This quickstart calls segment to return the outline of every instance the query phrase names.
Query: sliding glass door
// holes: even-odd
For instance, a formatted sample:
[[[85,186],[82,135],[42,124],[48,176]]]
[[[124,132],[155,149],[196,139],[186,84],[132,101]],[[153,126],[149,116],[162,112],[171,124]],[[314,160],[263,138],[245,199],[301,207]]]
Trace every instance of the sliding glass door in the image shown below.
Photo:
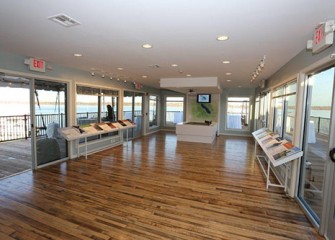
[[[334,189],[333,185],[334,169],[334,164],[330,159],[329,154],[329,150],[335,147],[334,123],[332,124],[332,112],[334,112],[334,97],[333,93],[334,85],[334,66],[310,75],[308,78],[307,98],[304,135],[304,143],[303,147],[304,155],[302,161],[298,196],[314,222],[321,227],[321,233],[325,227],[328,218],[334,224],[334,201],[330,202],[332,189]],[[334,225],[332,227],[329,231],[334,231]],[[333,210],[330,212],[330,205]]]
[[[66,101],[67,85],[64,83],[54,82],[42,80],[35,80],[34,92],[35,96],[35,110],[36,148],[37,166],[67,157],[67,141],[59,135],[58,129],[67,126],[67,116]]]
[[[123,108],[123,118],[125,119],[129,119],[135,123],[136,127],[132,131],[129,131],[129,137],[134,138],[141,137],[143,134],[143,103],[144,93],[124,91]]]

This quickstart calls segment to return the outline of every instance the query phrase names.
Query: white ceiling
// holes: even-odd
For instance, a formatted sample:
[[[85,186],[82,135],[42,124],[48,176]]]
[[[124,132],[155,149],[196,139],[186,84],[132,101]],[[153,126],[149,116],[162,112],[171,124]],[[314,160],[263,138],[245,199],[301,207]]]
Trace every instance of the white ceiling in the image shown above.
[[[159,78],[185,77],[187,73],[195,77],[218,77],[224,88],[257,86],[260,80],[268,78],[289,60],[306,47],[307,40],[312,38],[313,30],[319,22],[335,18],[335,0],[252,0],[233,0],[229,1],[219,0],[165,0],[59,0],[55,1],[35,0],[1,0],[0,11],[0,49],[30,57],[42,58],[49,63],[55,63],[84,70],[89,72],[94,71],[99,75],[103,72],[107,75],[141,83],[145,85],[159,87]],[[48,17],[63,13],[79,21],[81,25],[67,28],[48,20]],[[250,77],[265,54],[266,56],[265,68],[253,84],[250,84]],[[231,38],[223,43],[216,40],[217,35],[227,35]],[[153,49],[145,49],[141,47],[145,42],[153,45]],[[81,53],[83,57],[74,57],[73,53]],[[222,64],[222,60],[229,60],[231,64]],[[161,67],[157,68],[148,67],[156,64]],[[232,76],[225,76],[226,72],[231,72]],[[179,67],[170,67],[177,63]],[[117,70],[118,66],[125,70]],[[142,75],[148,76],[145,80]]]

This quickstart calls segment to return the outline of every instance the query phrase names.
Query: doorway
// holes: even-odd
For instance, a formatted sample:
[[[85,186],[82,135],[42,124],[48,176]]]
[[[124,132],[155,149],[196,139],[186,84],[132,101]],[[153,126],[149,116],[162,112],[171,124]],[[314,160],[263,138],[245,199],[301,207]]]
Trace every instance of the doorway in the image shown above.
[[[37,167],[38,166],[68,157],[67,141],[61,137],[58,131],[59,128],[63,128],[67,126],[67,113],[66,102],[67,85],[64,83],[41,80],[35,80],[34,88],[35,100],[35,108],[36,152]]]
[[[143,101],[144,95],[143,93],[126,91],[124,92],[123,107],[123,118],[125,119],[129,119],[135,123],[136,127],[129,132],[129,137],[132,138],[137,138],[143,136]]]
[[[331,218],[334,224],[334,211],[329,211],[330,205],[334,210],[334,199],[331,203],[331,189],[333,189],[334,164],[329,157],[329,150],[334,147],[335,141],[333,140],[335,136],[332,121],[332,113],[334,110],[334,96],[333,92],[334,86],[334,66],[309,75],[307,81],[306,110],[303,146],[304,155],[302,159],[298,195],[298,197],[312,220],[319,228],[320,233],[323,234],[327,224]],[[335,231],[334,226],[327,231]]]
[[[0,110],[1,108],[0,117],[0,178],[6,177],[28,170],[32,169],[32,147],[30,123],[31,123],[30,108],[30,88],[31,80],[21,77],[4,75],[0,77]]]

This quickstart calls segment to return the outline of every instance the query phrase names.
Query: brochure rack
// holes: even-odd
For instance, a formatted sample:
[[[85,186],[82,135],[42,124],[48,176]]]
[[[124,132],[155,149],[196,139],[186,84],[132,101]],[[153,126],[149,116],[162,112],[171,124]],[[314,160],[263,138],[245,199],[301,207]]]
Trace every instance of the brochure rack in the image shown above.
[[[79,157],[80,156],[79,151],[79,141],[80,139],[84,139],[85,147],[85,157],[87,160],[87,138],[93,136],[109,133],[118,131],[122,131],[126,130],[127,131],[126,138],[127,143],[128,141],[128,130],[137,126],[129,120],[121,120],[116,122],[110,123],[94,123],[86,125],[80,126],[75,126],[63,128],[58,129],[59,132],[66,140],[71,141],[77,141],[77,157]]]
[[[278,187],[282,187],[286,192],[287,184],[287,178],[288,170],[287,163],[292,161],[304,155],[300,148],[296,147],[290,142],[284,139],[280,138],[278,134],[273,133],[273,132],[266,128],[262,128],[252,133],[252,134],[255,139],[255,159],[257,159],[260,165],[262,170],[266,177],[266,188],[268,189],[269,186]],[[281,166],[281,165],[285,166],[285,179],[284,184],[280,182],[279,178],[274,170],[275,167]],[[270,175],[271,171],[275,176],[280,184],[275,184],[270,181]],[[262,148],[264,155],[257,155],[257,151],[258,145]],[[267,166],[263,167],[262,160],[266,162]]]

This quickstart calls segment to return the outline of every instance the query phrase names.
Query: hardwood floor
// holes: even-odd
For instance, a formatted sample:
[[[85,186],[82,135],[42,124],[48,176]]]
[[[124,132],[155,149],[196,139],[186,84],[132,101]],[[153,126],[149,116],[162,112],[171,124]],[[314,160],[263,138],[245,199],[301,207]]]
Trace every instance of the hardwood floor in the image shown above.
[[[265,190],[265,180],[257,164],[253,160],[254,143],[252,138],[219,136],[213,145],[187,142],[177,142],[175,134],[162,132],[134,140],[127,145],[112,148],[89,156],[87,160],[82,158],[47,167],[34,172],[28,172],[0,181],[0,239],[208,239],[322,239],[308,221],[295,201],[286,197],[280,189]]]

